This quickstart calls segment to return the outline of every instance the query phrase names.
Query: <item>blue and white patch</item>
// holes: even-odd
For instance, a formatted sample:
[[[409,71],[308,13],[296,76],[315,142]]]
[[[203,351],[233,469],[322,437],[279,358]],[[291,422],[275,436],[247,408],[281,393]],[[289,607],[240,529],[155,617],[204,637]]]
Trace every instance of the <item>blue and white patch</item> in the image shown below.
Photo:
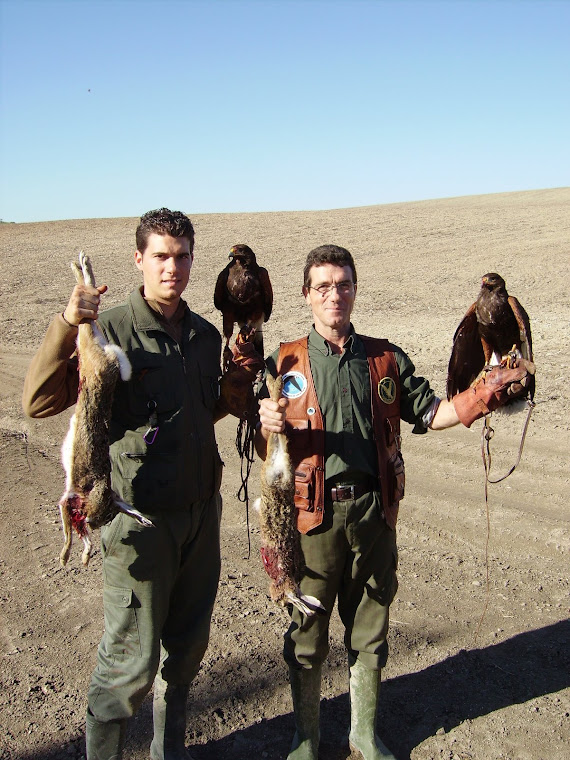
[[[298,398],[307,390],[308,382],[304,375],[297,371],[292,371],[283,375],[283,388],[282,392],[283,396],[289,399],[294,399]]]

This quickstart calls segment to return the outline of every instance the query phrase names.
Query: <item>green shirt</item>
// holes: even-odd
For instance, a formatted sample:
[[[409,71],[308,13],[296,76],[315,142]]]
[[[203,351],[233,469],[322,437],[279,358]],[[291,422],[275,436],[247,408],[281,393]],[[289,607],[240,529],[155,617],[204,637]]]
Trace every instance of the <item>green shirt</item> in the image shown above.
[[[372,430],[369,368],[363,342],[353,328],[342,354],[335,354],[325,339],[313,327],[308,342],[311,371],[325,427],[325,480],[344,478],[354,472],[377,476],[377,455]],[[407,422],[415,425],[414,432],[425,432],[422,418],[434,401],[435,395],[426,379],[414,376],[415,368],[409,357],[397,346],[390,344],[399,369],[401,394],[401,418]],[[274,375],[279,349],[268,360],[268,368]]]

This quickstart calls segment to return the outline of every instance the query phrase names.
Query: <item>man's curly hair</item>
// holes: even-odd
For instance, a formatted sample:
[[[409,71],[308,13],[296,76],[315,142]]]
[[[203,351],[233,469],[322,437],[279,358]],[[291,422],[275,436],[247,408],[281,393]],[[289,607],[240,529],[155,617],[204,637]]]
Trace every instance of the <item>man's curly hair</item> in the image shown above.
[[[148,239],[151,234],[168,235],[176,238],[181,237],[185,237],[189,240],[190,246],[190,251],[192,254],[194,247],[194,229],[190,220],[186,215],[179,211],[172,211],[165,207],[158,209],[149,211],[142,216],[136,231],[136,242],[137,250],[143,254],[148,244]]]
[[[350,252],[343,247],[332,244],[325,244],[314,249],[308,254],[304,270],[304,287],[310,287],[311,282],[310,271],[313,266],[317,267],[326,264],[331,264],[342,267],[347,266],[351,269],[354,283],[357,284],[357,278],[354,260]]]

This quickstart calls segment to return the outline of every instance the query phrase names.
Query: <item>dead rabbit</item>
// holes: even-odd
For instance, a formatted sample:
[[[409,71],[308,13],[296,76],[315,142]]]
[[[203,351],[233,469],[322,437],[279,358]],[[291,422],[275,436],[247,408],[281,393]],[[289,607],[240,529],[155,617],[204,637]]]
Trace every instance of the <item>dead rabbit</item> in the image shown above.
[[[59,503],[65,541],[60,556],[61,565],[65,565],[69,559],[72,541],[72,527],[76,530],[83,542],[82,563],[87,566],[92,552],[90,529],[98,528],[110,521],[121,510],[149,527],[153,524],[139,512],[121,500],[111,489],[108,428],[114,389],[119,377],[124,381],[130,378],[131,368],[128,358],[120,347],[108,343],[95,321],[90,320],[78,325],[77,352],[79,360],[79,391],[75,412],[70,421],[69,429],[62,446],[62,462],[66,475],[66,487]],[[95,280],[89,257],[80,251],[79,264],[71,263],[77,282],[95,286]]]

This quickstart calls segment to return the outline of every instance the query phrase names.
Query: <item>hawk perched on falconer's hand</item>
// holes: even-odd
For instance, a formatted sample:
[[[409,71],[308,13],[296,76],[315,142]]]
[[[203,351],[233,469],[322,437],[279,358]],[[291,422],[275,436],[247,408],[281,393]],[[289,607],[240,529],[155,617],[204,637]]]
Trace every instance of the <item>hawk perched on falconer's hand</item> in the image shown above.
[[[531,332],[529,319],[525,310],[516,298],[508,294],[504,280],[497,272],[483,275],[481,287],[478,297],[465,314],[454,335],[452,353],[449,361],[447,383],[447,395],[448,399],[465,390],[477,382],[484,372],[497,365],[515,367],[518,359],[533,360]],[[534,374],[529,383],[523,390],[531,400],[534,395]]]
[[[218,276],[214,294],[214,306],[221,311],[223,316],[223,333],[226,340],[224,351],[224,365],[231,357],[229,344],[236,322],[239,327],[255,328],[253,344],[260,356],[264,357],[262,326],[270,317],[273,303],[273,292],[267,270],[257,264],[256,257],[249,245],[237,244],[231,248],[229,256],[230,261]]]

